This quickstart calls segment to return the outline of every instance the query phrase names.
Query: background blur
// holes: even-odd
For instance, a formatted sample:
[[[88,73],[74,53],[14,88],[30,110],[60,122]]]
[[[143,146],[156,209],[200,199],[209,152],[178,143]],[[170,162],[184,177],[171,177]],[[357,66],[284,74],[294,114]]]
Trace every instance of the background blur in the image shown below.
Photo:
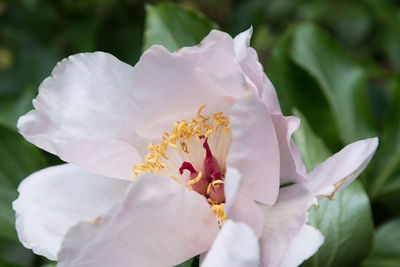
[[[302,118],[302,127],[294,137],[303,155],[308,170],[350,142],[367,137],[380,136],[380,146],[368,169],[356,183],[336,196],[334,202],[322,202],[320,208],[311,210],[310,221],[326,235],[326,243],[315,256],[306,262],[304,266],[400,266],[400,158],[400,0],[362,0],[356,1],[334,0],[246,0],[240,1],[226,0],[178,1],[174,5],[170,2],[127,0],[122,1],[102,0],[32,0],[0,1],[0,266],[43,266],[51,263],[23,248],[18,241],[14,227],[14,215],[10,204],[17,196],[16,188],[21,180],[32,172],[47,166],[61,163],[59,159],[36,148],[27,142],[16,131],[17,118],[32,108],[31,102],[41,81],[48,76],[57,62],[71,54],[100,50],[105,51],[132,65],[137,62],[143,50],[156,43],[173,50],[185,45],[196,45],[212,28],[218,28],[234,36],[253,25],[252,45],[257,51],[268,76],[276,87],[284,114],[293,114]]]

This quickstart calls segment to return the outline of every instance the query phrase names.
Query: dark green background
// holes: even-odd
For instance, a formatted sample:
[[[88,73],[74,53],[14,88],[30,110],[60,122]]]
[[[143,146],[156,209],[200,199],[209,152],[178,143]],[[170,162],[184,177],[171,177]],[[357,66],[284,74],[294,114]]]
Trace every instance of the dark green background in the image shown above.
[[[299,116],[303,125],[293,138],[303,154],[305,165],[310,169],[350,142],[367,137],[379,136],[381,145],[368,168],[355,183],[336,195],[334,202],[322,201],[320,209],[312,208],[309,221],[324,233],[326,241],[315,256],[306,262],[304,266],[400,266],[400,1],[370,0],[351,1],[337,0],[252,0],[242,1],[214,0],[168,2],[127,0],[123,1],[101,0],[44,0],[0,1],[0,266],[43,266],[49,263],[44,259],[34,255],[19,244],[14,228],[14,215],[10,204],[17,196],[16,189],[19,182],[30,173],[43,167],[60,163],[59,159],[36,148],[25,141],[16,131],[16,122],[19,116],[31,109],[31,102],[41,81],[48,76],[57,62],[71,54],[101,50],[111,53],[123,61],[135,65],[143,50],[154,44],[162,44],[172,51],[182,46],[195,45],[214,27],[235,35],[253,25],[254,32],[252,45],[257,51],[267,74],[276,87],[284,113]],[[191,261],[184,265],[191,266]]]

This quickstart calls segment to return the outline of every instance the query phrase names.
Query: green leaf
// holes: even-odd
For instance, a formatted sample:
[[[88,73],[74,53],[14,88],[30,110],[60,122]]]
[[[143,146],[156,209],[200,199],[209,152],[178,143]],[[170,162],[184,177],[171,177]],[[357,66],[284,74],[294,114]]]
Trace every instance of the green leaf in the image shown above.
[[[171,52],[185,46],[191,46],[199,44],[202,39],[213,29],[218,29],[218,25],[208,19],[203,15],[187,8],[168,2],[164,2],[153,6],[148,5],[146,8],[146,19],[143,51],[155,44],[162,45],[171,51]]]
[[[266,72],[276,89],[284,113],[289,113],[293,107],[300,109],[308,118],[314,131],[326,141],[329,148],[336,150],[340,144],[347,143],[375,135],[373,129],[374,124],[371,105],[367,96],[366,72],[363,66],[356,61],[334,40],[328,34],[318,27],[310,23],[301,23],[288,29],[272,52]]]
[[[35,259],[34,254],[29,250],[23,247],[23,245],[18,241],[13,241],[0,238],[0,266],[9,267],[26,267],[31,266]]]
[[[47,263],[41,267],[56,267],[57,263],[58,262],[49,262],[51,263]]]
[[[396,267],[400,266],[400,260],[391,260],[379,259],[377,260],[369,260],[363,263],[362,266],[363,267]]]
[[[45,167],[46,166],[46,162],[41,152],[23,139],[19,134],[4,127],[0,127],[0,181],[1,185],[0,190],[0,237],[12,240],[17,240],[16,233],[14,227],[14,212],[11,206],[12,201],[18,197],[17,188],[21,180],[33,172]]]
[[[368,5],[371,11],[370,16],[376,20],[379,31],[374,32],[375,34],[374,38],[376,38],[375,45],[375,49],[382,53],[385,58],[385,65],[389,65],[389,68],[393,68],[398,72],[400,69],[400,50],[398,49],[400,46],[400,28],[397,26],[400,24],[400,20],[398,4],[396,1],[386,1],[366,0],[362,2],[364,2]],[[378,60],[382,62],[382,59]]]
[[[398,78],[392,81],[390,98],[391,102],[389,105],[389,112],[386,118],[382,132],[380,136],[380,145],[371,166],[368,170],[367,184],[369,193],[372,199],[400,192],[400,185],[398,181],[398,178],[400,174],[400,122],[399,118],[400,110],[400,78]]]
[[[18,267],[20,266],[10,263],[9,263],[0,259],[0,266],[5,267]]]
[[[317,253],[304,264],[304,266],[356,266],[368,255],[371,245],[373,237],[373,223],[368,196],[359,181],[355,181],[346,188],[335,194],[335,199],[331,201],[327,199],[321,199],[319,208],[313,207],[310,211],[310,224],[314,226],[321,231],[325,238],[324,244],[320,248]]]
[[[350,186],[335,194],[335,200],[323,199],[319,201],[320,206],[311,208],[309,217],[310,219],[309,223],[321,231],[325,238],[324,244],[320,248],[317,253],[303,264],[303,266],[355,266],[363,260],[368,254],[372,240],[373,226],[371,211],[368,197],[359,181],[354,181]],[[293,138],[302,155],[305,164],[308,170],[311,169],[328,157],[330,153],[320,138],[316,136],[311,129],[304,116],[298,111],[294,109],[293,113],[301,119],[301,125],[298,131],[295,132]]]
[[[312,169],[331,155],[329,150],[324,143],[322,139],[315,135],[303,114],[299,111],[297,109],[293,109],[292,114],[297,117],[301,119],[301,126],[293,135],[293,139],[296,145],[301,152],[303,161],[308,171]]]
[[[59,54],[54,48],[46,46],[34,45],[32,46],[24,45],[19,48],[19,52],[15,54],[15,61],[7,70],[0,70],[0,80],[2,81],[0,84],[0,125],[6,126],[10,129],[16,130],[17,119],[32,108],[32,100],[38,93],[37,87],[43,79],[50,74],[52,69],[60,58]],[[27,70],[27,66],[30,66],[29,70]]]
[[[317,82],[306,72],[292,61],[290,54],[294,34],[296,27],[289,28],[280,40],[278,44],[273,50],[266,71],[267,74],[276,89],[281,107],[284,114],[289,114],[294,107],[301,110],[311,122],[317,122],[317,127],[313,127],[314,131],[326,141],[329,147],[334,148],[338,146],[338,131],[336,123],[332,123],[335,119],[325,97],[322,93]]]
[[[396,219],[383,225],[377,230],[374,242],[373,248],[372,257],[390,257],[397,258],[400,262],[400,219]]]
[[[313,77],[318,83],[332,110],[339,129],[341,140],[345,143],[372,136],[373,135],[371,118],[372,112],[367,96],[366,77],[365,72],[361,65],[352,59],[342,47],[325,32],[313,24],[305,23],[299,25],[296,29],[293,36],[293,41],[290,54],[293,61]]]
[[[18,118],[27,112],[32,108],[32,99],[36,96],[37,92],[36,92],[30,88],[25,88],[27,89],[23,91],[18,95],[14,97],[10,97],[4,98],[0,100],[0,125],[6,126],[10,129],[16,130],[16,126],[17,124]]]
[[[396,219],[385,224],[378,228],[374,240],[372,253],[370,257],[363,263],[363,267],[369,266],[367,267],[380,266],[384,267],[395,266],[400,266],[400,219]]]

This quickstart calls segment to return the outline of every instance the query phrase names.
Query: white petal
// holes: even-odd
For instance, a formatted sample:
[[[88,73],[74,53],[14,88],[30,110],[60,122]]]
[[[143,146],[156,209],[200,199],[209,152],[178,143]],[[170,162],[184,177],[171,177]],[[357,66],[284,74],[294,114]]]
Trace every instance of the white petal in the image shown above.
[[[260,240],[263,265],[270,267],[280,266],[284,256],[300,231],[307,221],[307,212],[312,204],[313,198],[308,190],[298,185],[294,186],[285,187],[280,190],[278,199],[274,206],[270,206],[259,204],[260,207],[264,215],[264,229]]]
[[[250,47],[250,41],[253,30],[251,26],[249,29],[241,33],[234,38],[235,50],[236,60],[240,67],[242,71],[255,87],[253,92],[259,97],[261,97],[264,89],[264,83],[263,76],[265,76],[262,65],[259,63],[257,54],[255,50]]]
[[[40,86],[38,97],[33,101],[34,109],[18,120],[18,128],[26,139],[41,148],[51,153],[56,154],[65,161],[76,164],[95,173],[108,176],[129,179],[132,175],[131,167],[136,163],[140,163],[147,144],[135,131],[135,123],[137,115],[133,109],[135,105],[133,95],[137,93],[133,89],[133,67],[120,61],[113,56],[105,53],[98,52],[73,55],[57,64],[50,77],[44,80]]]
[[[252,26],[248,29],[240,33],[234,38],[235,54],[236,59],[239,64],[244,62],[248,57],[248,49],[250,46],[250,40],[253,33],[253,29]]]
[[[241,192],[249,198],[270,205],[275,202],[278,194],[280,179],[280,169],[279,148],[275,131],[272,120],[268,111],[264,104],[253,94],[249,93],[242,98],[231,110],[231,124],[232,142],[230,150],[228,154],[226,163],[227,167],[235,168],[243,175],[243,183]]]
[[[235,44],[235,48],[236,58],[243,72],[250,81],[249,84],[253,84],[257,89],[255,90],[257,96],[262,98],[268,109],[271,114],[272,119],[277,135],[280,152],[280,157],[281,171],[280,175],[281,179],[281,184],[306,180],[306,170],[301,158],[301,156],[291,137],[294,132],[299,126],[299,120],[294,117],[286,117],[282,115],[278,99],[274,88],[268,78],[265,74],[262,66],[259,62],[257,54],[255,50],[249,46],[252,33],[252,27],[236,36],[234,40]]]
[[[202,266],[203,263],[206,257],[207,257],[208,251],[205,252],[200,254],[199,257],[199,266]]]
[[[90,221],[95,219],[104,213],[118,200],[123,197],[126,188],[130,182],[121,180],[94,175],[86,172],[75,166],[69,164],[59,165],[60,166],[50,167],[34,173],[26,178],[20,185],[18,189],[19,193],[18,199],[13,202],[13,207],[16,212],[16,227],[19,238],[25,247],[30,248],[37,254],[45,256],[51,260],[55,260],[65,234],[71,226],[82,220]]]
[[[251,227],[257,237],[260,237],[263,231],[263,226],[264,218],[262,213],[260,209],[256,203],[256,201],[250,199],[242,194],[239,194],[235,199],[230,209],[226,213],[227,217],[235,221],[244,223]]]
[[[332,197],[335,192],[343,188],[353,181],[364,169],[368,164],[376,150],[378,143],[378,138],[371,138],[352,143],[341,150],[313,169],[308,175],[309,182],[303,183],[317,198],[324,197]]]
[[[281,184],[284,184],[292,182],[302,182],[306,181],[306,169],[304,164],[303,164],[301,155],[295,144],[291,137],[293,133],[297,130],[300,124],[300,120],[296,117],[292,116],[284,116],[280,113],[281,114],[273,114],[271,115],[276,131],[279,145],[280,155],[281,171],[280,180]]]
[[[76,225],[68,232],[64,240],[59,258],[59,267],[69,266],[80,267],[94,266],[99,267],[117,266],[122,267],[139,266],[174,266],[209,249],[219,230],[216,219],[212,214],[209,206],[205,198],[193,191],[189,191],[184,187],[169,178],[159,177],[152,175],[144,175],[133,181],[124,199],[116,205],[95,224],[83,222]]]
[[[170,130],[177,120],[189,119],[195,116],[199,108],[203,105],[207,105],[204,115],[209,115],[213,112],[226,111],[243,93],[246,87],[246,80],[235,60],[235,56],[233,39],[226,33],[214,30],[197,46],[183,48],[173,53],[161,46],[153,46],[144,53],[134,69],[135,110],[134,114],[141,114],[137,125],[139,134],[153,138],[160,138],[164,132]]]
[[[313,227],[308,225],[304,225],[301,229],[298,234],[292,242],[285,254],[282,261],[280,265],[282,267],[291,267],[300,265],[303,261],[307,259],[317,252],[317,251],[324,241],[324,237],[318,230]]]
[[[232,205],[240,191],[242,184],[243,179],[241,174],[238,170],[234,168],[228,167],[226,171],[225,178],[224,190],[225,196],[225,211],[229,211]]]
[[[201,265],[201,267],[212,267],[216,266],[221,267],[258,267],[260,264],[260,252],[257,238],[251,229],[245,224],[227,220],[224,224],[211,249]]]
[[[242,194],[240,192],[242,184],[242,176],[236,169],[232,168],[228,168],[225,177],[225,184],[224,188],[225,192],[225,206],[224,210],[228,218],[233,220],[239,222],[245,223],[252,228],[257,237],[260,237],[263,230],[263,215],[257,205],[256,202]]]

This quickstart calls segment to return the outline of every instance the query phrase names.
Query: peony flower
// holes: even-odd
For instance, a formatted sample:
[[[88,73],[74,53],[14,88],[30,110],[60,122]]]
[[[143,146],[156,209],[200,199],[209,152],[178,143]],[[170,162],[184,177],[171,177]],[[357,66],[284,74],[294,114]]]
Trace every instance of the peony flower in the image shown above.
[[[51,75],[40,85],[39,94],[33,102],[34,109],[18,120],[19,131],[28,141],[49,152],[55,154],[68,163],[39,171],[26,178],[19,187],[19,197],[13,204],[16,215],[16,226],[19,238],[24,245],[38,254],[59,262],[59,266],[174,266],[201,253],[201,266],[296,266],[316,252],[323,241],[322,233],[307,224],[307,210],[321,197],[329,197],[355,179],[368,163],[377,147],[377,138],[363,140],[349,145],[307,174],[300,155],[290,136],[300,126],[297,117],[283,117],[274,88],[264,73],[255,51],[249,46],[251,29],[233,38],[221,31],[213,31],[196,47],[186,47],[172,53],[161,46],[154,46],[145,52],[134,67],[121,62],[111,55],[99,52],[74,55],[58,63]],[[281,189],[280,184],[295,183]]]

